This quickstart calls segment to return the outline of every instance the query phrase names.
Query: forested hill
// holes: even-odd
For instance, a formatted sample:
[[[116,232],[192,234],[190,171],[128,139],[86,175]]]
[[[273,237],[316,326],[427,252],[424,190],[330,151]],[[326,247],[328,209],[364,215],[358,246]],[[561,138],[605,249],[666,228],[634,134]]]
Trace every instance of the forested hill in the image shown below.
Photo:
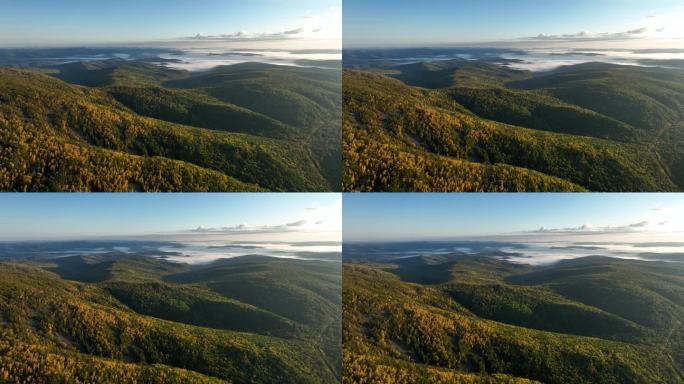
[[[341,294],[341,263],[290,260],[256,256],[246,256],[199,266],[166,262],[156,258],[114,252],[110,254],[74,256],[51,260],[29,261],[0,261],[0,378],[0,382],[17,383],[294,383],[326,384],[340,382]]]
[[[478,256],[460,254],[428,256],[376,262],[346,262],[344,267],[343,308],[344,325],[343,362],[346,381],[350,383],[403,383],[407,384],[456,383],[574,383],[609,384],[684,383],[684,267],[681,263],[627,260],[601,257],[590,257],[564,261],[544,267],[532,267],[489,256],[484,252]]]
[[[676,191],[684,189],[684,72],[680,69],[651,68],[594,63],[571,66],[544,73],[534,73],[512,69],[486,60],[474,61],[455,60],[402,64],[383,64],[358,70],[346,69],[344,75],[344,190],[395,191],[409,190],[434,191]]]
[[[246,63],[216,68],[207,72],[189,72],[170,69],[143,61],[109,60],[100,62],[79,62],[38,69],[0,68],[0,189],[18,191],[321,191],[340,190],[341,155],[340,151],[341,77],[339,70]]]

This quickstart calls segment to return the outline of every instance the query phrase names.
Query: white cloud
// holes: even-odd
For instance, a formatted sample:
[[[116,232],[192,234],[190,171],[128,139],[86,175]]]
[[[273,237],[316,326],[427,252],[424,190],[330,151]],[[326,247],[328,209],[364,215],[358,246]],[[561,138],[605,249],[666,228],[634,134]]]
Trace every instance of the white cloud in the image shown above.
[[[307,224],[307,220],[300,220],[298,221],[285,224],[285,226],[290,228],[301,227]]]
[[[524,39],[526,40],[558,41],[593,41],[637,39],[647,37],[649,33],[649,28],[645,27],[642,27],[626,31],[614,33],[600,32],[596,33],[585,30],[574,34],[548,34],[542,33],[534,37]]]
[[[242,41],[259,41],[282,40],[294,39],[301,35],[306,31],[302,28],[296,28],[294,29],[272,33],[250,33],[246,31],[239,31],[234,33],[213,35],[206,35],[199,33],[194,36],[182,38],[182,40],[218,41],[227,41],[231,42]]]
[[[673,8],[670,12],[646,15],[635,28],[624,31],[616,32],[592,32],[587,30],[571,34],[553,34],[541,33],[536,36],[522,39],[529,41],[550,41],[554,42],[593,41],[614,41],[627,40],[650,39],[684,39],[684,31],[684,5]]]
[[[633,236],[637,235],[650,236],[662,235],[680,237],[684,232],[684,201],[670,206],[658,206],[647,209],[643,216],[631,223],[614,225],[596,225],[587,224],[571,227],[554,228],[542,227],[536,230],[518,233],[519,235],[550,236],[558,235],[563,238],[574,235],[581,236],[588,235],[592,236],[597,235],[620,235]]]
[[[245,233],[277,233],[299,231],[308,224],[307,220],[299,220],[283,224],[275,225],[251,225],[247,223],[242,223],[234,226],[218,227],[210,227],[200,226],[187,232],[209,234],[218,234],[222,233],[226,234]]]
[[[342,199],[340,197],[325,205],[321,205],[316,202],[305,208],[297,215],[293,215],[290,221],[284,223],[272,224],[255,224],[243,223],[220,227],[210,227],[202,225],[190,230],[180,231],[181,234],[208,235],[230,235],[273,234],[312,233],[313,234],[322,232],[341,233],[341,225]]]
[[[647,220],[625,225],[613,226],[610,225],[606,226],[594,226],[587,224],[575,227],[555,228],[550,228],[542,227],[536,230],[527,232],[530,233],[555,234],[599,234],[622,233],[628,233],[639,232],[651,226],[651,222]]]
[[[231,33],[213,34],[209,34],[199,33],[193,36],[184,37],[179,40],[219,41],[230,42],[292,40],[322,39],[325,40],[339,40],[342,36],[342,12],[340,7],[330,7],[327,11],[319,15],[308,14],[301,17],[293,23],[290,29],[274,32],[255,32],[239,31]]]

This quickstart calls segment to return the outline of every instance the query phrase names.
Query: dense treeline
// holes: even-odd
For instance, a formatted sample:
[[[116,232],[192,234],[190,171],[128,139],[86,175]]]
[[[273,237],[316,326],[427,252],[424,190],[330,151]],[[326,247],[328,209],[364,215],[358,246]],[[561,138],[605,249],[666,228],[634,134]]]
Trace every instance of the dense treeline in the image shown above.
[[[659,137],[655,141],[654,146],[660,148],[659,152],[666,166],[668,167],[671,178],[678,186],[684,185],[684,120],[682,122],[672,125],[671,129],[663,131]]]
[[[168,81],[163,84],[167,87],[194,91],[214,100],[244,108],[277,121],[284,125],[292,127],[286,134],[295,141],[305,143],[312,153],[313,158],[321,173],[329,183],[331,190],[340,190],[341,178],[341,87],[341,71],[329,69],[303,68],[252,63],[243,63],[230,66],[219,67],[208,73],[177,80]],[[265,128],[254,129],[259,135]],[[278,128],[269,130],[268,134],[274,134]]]
[[[230,103],[214,98],[210,92],[228,92],[230,87],[267,87],[273,71],[290,80],[293,76],[306,77],[308,70],[263,66],[257,68],[266,80],[241,84],[211,82],[212,90],[165,88],[164,84],[193,76],[189,73],[172,70],[149,64],[116,60],[107,62],[77,63],[60,66],[54,75],[71,82],[101,87],[89,88],[69,85],[36,72],[0,68],[0,121],[3,139],[2,155],[11,173],[0,179],[3,190],[208,191],[238,191],[262,189],[280,191],[320,191],[339,189],[340,148],[339,103],[340,84],[339,71],[325,70],[310,75],[311,80],[306,83],[299,81],[289,89],[286,81],[277,82],[278,93],[255,89],[249,92],[262,92],[252,98],[246,90],[238,92]],[[282,108],[302,119],[299,126],[290,125],[242,105],[255,107],[256,98],[263,107]],[[46,163],[32,154],[46,151],[44,140],[50,142],[53,164]],[[147,180],[148,172],[156,173],[165,180]],[[232,69],[229,65],[212,75],[217,78]],[[20,167],[24,177],[11,168]],[[144,163],[146,173],[139,170]],[[246,70],[250,66],[235,66]]]
[[[494,65],[486,60],[478,61],[473,61],[462,59],[453,59],[451,60],[441,60],[429,62],[421,62],[390,67],[390,75],[409,85],[425,88],[430,88],[434,89],[451,87],[455,84],[468,87],[478,87],[498,85],[511,81],[525,80],[531,78],[531,73],[527,71],[515,70],[499,65]]]
[[[524,169],[500,164],[482,164],[435,155],[422,153],[383,141],[363,131],[350,128],[345,123],[344,136],[344,160],[343,177],[345,190],[366,192],[379,191],[439,191],[443,192],[454,191],[476,192],[497,191],[582,191],[583,188],[566,181],[536,172],[531,172]]]
[[[582,188],[595,191],[671,191],[681,189],[682,179],[679,128],[682,120],[684,91],[681,71],[670,70],[582,66],[570,67],[545,76],[538,76],[483,62],[472,63],[457,61],[418,63],[385,68],[387,75],[348,70],[344,73],[344,190],[407,191],[502,191],[576,190]],[[596,92],[595,97],[583,97],[588,92]],[[416,86],[410,86],[389,76]]]
[[[191,89],[200,90],[220,100],[252,110],[294,126],[310,129],[310,125],[319,120],[327,118],[340,108],[340,72],[332,70],[312,69],[253,63],[243,63],[230,66],[220,67],[206,74],[201,74],[185,79],[168,81],[164,84],[170,88]],[[265,104],[264,100],[273,100]]]
[[[587,63],[563,68],[548,74],[526,80],[516,81],[507,85],[514,89],[531,89],[544,91],[566,102],[580,106],[614,118],[638,128],[659,131],[668,128],[673,122],[681,121],[684,108],[684,72],[677,69],[654,68],[593,63]]]
[[[89,281],[83,283],[67,280],[28,263],[2,263],[3,274],[0,278],[0,366],[1,381],[46,383],[58,380],[65,383],[88,382],[142,382],[321,383],[338,382],[340,373],[330,362],[339,355],[339,340],[335,349],[322,324],[297,323],[213,289],[207,280],[199,278],[188,284],[162,281],[175,274],[192,272],[193,268],[150,258],[100,255],[91,257],[71,257],[41,264],[63,275]],[[273,279],[259,284],[268,284],[273,292],[291,292],[287,299],[294,306],[311,299],[298,297],[297,284],[288,280],[288,273],[324,273],[313,263],[309,266],[292,261],[295,265],[287,265],[279,273],[283,280]],[[247,257],[244,268],[257,269],[266,268],[279,269],[268,259],[251,259]],[[339,324],[339,317],[329,315],[329,309],[322,309],[325,327]],[[220,274],[227,271],[207,265],[200,268],[204,273]],[[99,371],[103,378],[90,379]]]
[[[317,262],[309,263],[316,267],[304,268],[287,261],[272,260],[255,270],[253,263],[244,263],[240,259],[220,265],[216,265],[209,269],[200,269],[168,276],[169,281],[191,284],[203,281],[209,281],[209,287],[216,292],[235,299],[264,309],[299,323],[318,326],[337,315],[341,298],[339,290],[340,282],[340,266],[336,263],[321,264]],[[276,281],[283,281],[278,290],[273,287]]]
[[[445,382],[502,383],[532,382],[557,383],[681,383],[683,334],[682,269],[659,262],[640,262],[594,258],[559,263],[554,266],[536,269],[483,256],[448,255],[376,264],[350,263],[344,267],[344,372],[350,383],[441,383]],[[421,282],[432,275],[427,271],[438,267],[447,272],[439,281]],[[651,320],[635,322],[625,311],[627,307]],[[679,297],[675,306],[668,304],[675,296]],[[410,268],[413,272],[408,276],[400,271]],[[596,270],[609,270],[607,274],[597,275]],[[572,292],[587,292],[574,296]]]
[[[300,331],[293,322],[269,312],[236,300],[228,299],[210,291],[188,287],[181,287],[161,282],[139,283],[117,282],[106,285],[106,290],[119,300],[137,312],[156,317],[183,323],[216,328],[284,337],[291,337]]]
[[[260,136],[278,138],[287,138],[293,136],[293,128],[266,116],[230,104],[217,102],[203,97],[195,93],[156,87],[111,87],[106,90],[123,104],[130,108],[138,114],[181,124],[211,129],[219,131],[246,133]]]
[[[168,281],[187,284],[204,284],[213,291],[225,296],[270,312],[280,317],[305,326],[315,334],[312,342],[324,351],[324,357],[329,367],[337,376],[341,376],[340,358],[341,354],[341,319],[340,315],[341,299],[341,264],[334,262],[302,261],[297,262],[267,258],[267,262],[259,262],[259,257],[249,258],[242,257],[223,261],[207,269],[199,269],[167,276]]]
[[[108,359],[82,355],[77,353],[55,353],[49,348],[23,342],[8,331],[0,328],[0,380],[5,383],[18,384],[84,383],[103,384],[114,383],[135,383],[174,384],[189,383],[207,384],[230,383],[230,381],[213,378],[194,372],[158,364],[154,365],[140,365]]]
[[[75,143],[70,140],[57,138],[53,135],[26,127],[18,120],[6,120],[0,115],[0,138],[3,144],[0,150],[0,189],[7,191],[78,191],[82,192],[95,191],[256,191],[263,190],[255,185],[250,185],[220,173],[186,163],[159,157],[145,157],[113,151]]]
[[[449,91],[455,100],[479,116],[504,123],[546,131],[601,138],[627,142],[633,141],[639,137],[637,131],[629,125],[603,115],[568,104],[563,103],[550,97],[535,93],[517,92],[498,87],[486,88],[467,88],[459,87]]]

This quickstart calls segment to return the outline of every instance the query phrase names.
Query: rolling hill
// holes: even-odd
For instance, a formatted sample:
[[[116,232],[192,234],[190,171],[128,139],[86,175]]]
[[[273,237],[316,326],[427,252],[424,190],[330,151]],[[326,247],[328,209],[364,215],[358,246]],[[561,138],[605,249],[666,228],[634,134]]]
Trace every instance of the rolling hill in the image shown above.
[[[62,64],[38,69],[0,68],[0,138],[3,144],[0,154],[0,189],[10,191],[325,191],[340,190],[340,70],[305,68],[248,63],[219,67],[207,72],[190,72],[171,69],[142,60],[112,60]]]
[[[339,382],[341,374],[340,359],[340,264],[332,262],[300,261],[251,256],[194,266],[168,262],[158,258],[113,252],[107,254],[72,256],[62,258],[0,261],[3,272],[0,281],[0,382],[123,383],[326,383]]]
[[[345,70],[343,84],[344,111],[343,116],[344,190],[351,191],[636,191],[678,191],[684,189],[683,168],[684,72],[679,69],[651,68],[592,63],[563,67],[543,74],[511,69],[489,60],[455,59],[404,64],[373,64]]]
[[[578,383],[684,383],[684,276],[684,267],[675,263],[635,261],[601,257],[590,257],[560,262],[542,267],[532,267],[488,256],[483,252],[479,255],[458,254],[418,257],[399,260],[345,262],[343,273],[344,356],[343,361],[345,381],[352,383]]]

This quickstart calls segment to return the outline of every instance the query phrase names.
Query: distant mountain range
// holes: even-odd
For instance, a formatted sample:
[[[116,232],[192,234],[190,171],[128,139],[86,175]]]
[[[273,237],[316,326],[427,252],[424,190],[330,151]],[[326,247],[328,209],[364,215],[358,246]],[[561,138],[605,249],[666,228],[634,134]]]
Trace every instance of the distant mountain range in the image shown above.
[[[341,158],[340,143],[340,70],[250,63],[222,66],[209,71],[191,72],[168,68],[147,58],[76,62],[32,68],[8,67],[0,68],[0,169],[0,189],[7,191],[329,191],[340,189]]]
[[[368,51],[345,58],[344,87],[344,189],[350,191],[677,191],[684,189],[684,70],[673,68],[628,66],[596,62],[562,67],[549,72],[531,72],[509,68],[501,57],[480,52],[477,59],[456,58],[441,60],[399,62],[389,53]]]

